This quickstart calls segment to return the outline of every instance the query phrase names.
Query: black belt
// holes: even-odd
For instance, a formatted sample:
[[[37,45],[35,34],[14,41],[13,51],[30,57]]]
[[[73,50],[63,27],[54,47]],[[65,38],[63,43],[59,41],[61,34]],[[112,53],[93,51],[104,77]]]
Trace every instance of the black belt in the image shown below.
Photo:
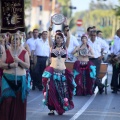
[[[99,58],[97,58],[89,58],[89,60],[95,60]]]
[[[36,57],[43,58],[49,58],[46,56],[38,56]]]

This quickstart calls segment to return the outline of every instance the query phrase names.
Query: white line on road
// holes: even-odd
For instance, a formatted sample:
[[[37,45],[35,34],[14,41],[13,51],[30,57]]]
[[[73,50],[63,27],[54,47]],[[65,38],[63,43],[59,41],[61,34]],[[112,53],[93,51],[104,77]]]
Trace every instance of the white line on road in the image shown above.
[[[29,101],[26,103],[28,104],[39,98],[42,94],[40,94],[40,95]]]
[[[69,120],[75,120],[86,110],[95,98],[98,92],[98,86],[95,90],[94,96],[93,94],[90,98],[82,108]],[[107,77],[107,75],[105,75],[102,80],[102,83],[104,83]]]

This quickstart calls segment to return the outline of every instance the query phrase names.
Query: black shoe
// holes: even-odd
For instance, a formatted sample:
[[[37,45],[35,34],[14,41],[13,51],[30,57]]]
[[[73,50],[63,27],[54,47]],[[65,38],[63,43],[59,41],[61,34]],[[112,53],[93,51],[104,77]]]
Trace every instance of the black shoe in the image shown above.
[[[32,86],[32,90],[35,90],[35,86]]]
[[[117,91],[115,90],[113,90],[112,93],[117,94]]]
[[[54,110],[52,110],[47,114],[50,115],[55,115]]]
[[[43,88],[38,88],[40,92],[41,90],[42,92]]]
[[[102,89],[100,89],[99,92],[101,94],[105,91]]]

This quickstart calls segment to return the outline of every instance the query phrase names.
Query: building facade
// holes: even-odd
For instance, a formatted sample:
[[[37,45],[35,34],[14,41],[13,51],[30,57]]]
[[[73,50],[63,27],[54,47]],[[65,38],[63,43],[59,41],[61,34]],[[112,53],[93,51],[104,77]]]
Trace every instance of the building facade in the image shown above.
[[[37,28],[41,31],[46,30],[48,29],[51,15],[56,14],[54,13],[59,13],[60,11],[60,4],[56,1],[58,0],[31,0],[31,11],[26,11],[27,14],[30,14],[29,18],[26,18],[26,26],[30,27],[29,28],[29,30],[34,30],[32,29]]]

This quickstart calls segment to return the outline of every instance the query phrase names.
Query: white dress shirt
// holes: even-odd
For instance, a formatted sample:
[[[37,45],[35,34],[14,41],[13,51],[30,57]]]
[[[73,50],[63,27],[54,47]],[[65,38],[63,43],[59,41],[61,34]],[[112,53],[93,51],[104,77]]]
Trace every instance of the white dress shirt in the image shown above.
[[[101,42],[101,47],[103,48],[104,52],[104,53],[108,53],[109,51],[109,46],[106,41],[99,37],[97,37],[97,40]]]
[[[41,37],[41,39],[35,41],[35,45],[33,49],[34,51],[35,49],[35,55],[39,56],[43,56],[47,57],[45,56],[49,57],[50,53],[50,48],[48,40],[44,41]]]
[[[70,37],[70,42],[67,50],[68,54],[72,54],[71,53],[75,48],[75,47],[79,46],[79,43],[76,37],[71,34]],[[65,40],[66,42],[66,37]]]
[[[120,54],[120,38],[118,37],[117,36],[114,40],[114,43],[111,48],[111,53],[114,53],[116,55]]]
[[[35,46],[35,41],[39,40],[39,38],[33,39],[35,38],[31,38],[26,41],[26,42],[28,45],[30,49],[30,51],[34,50]]]
[[[104,45],[105,48],[105,46],[103,42],[101,42],[98,38],[97,40],[97,36],[94,42],[92,42],[89,38],[88,40],[88,44],[92,49],[94,54],[94,58],[97,58],[101,56],[101,51]]]

